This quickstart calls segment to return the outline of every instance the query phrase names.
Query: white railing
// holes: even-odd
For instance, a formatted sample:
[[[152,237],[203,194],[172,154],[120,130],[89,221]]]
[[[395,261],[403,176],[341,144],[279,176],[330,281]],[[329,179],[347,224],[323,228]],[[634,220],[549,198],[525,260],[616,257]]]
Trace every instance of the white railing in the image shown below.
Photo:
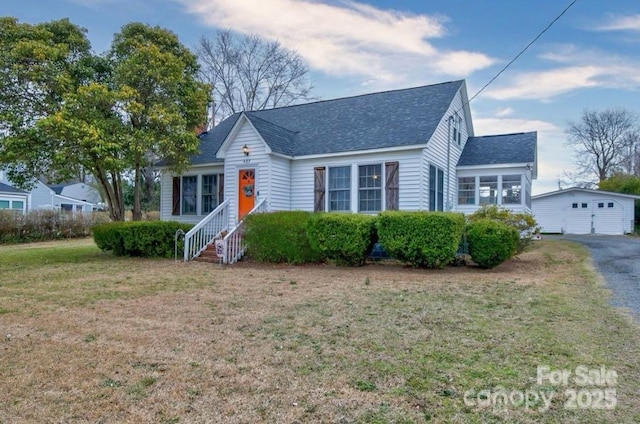
[[[185,234],[184,243],[184,262],[188,261],[199,255],[215,238],[220,236],[222,232],[228,230],[229,216],[229,201],[227,199],[195,226]]]
[[[223,249],[222,262],[225,264],[232,264],[237,262],[244,254],[246,249],[246,245],[243,238],[244,226],[244,219],[249,215],[266,211],[267,207],[266,198],[259,201],[257,205],[231,230],[228,233],[223,239],[222,244]]]

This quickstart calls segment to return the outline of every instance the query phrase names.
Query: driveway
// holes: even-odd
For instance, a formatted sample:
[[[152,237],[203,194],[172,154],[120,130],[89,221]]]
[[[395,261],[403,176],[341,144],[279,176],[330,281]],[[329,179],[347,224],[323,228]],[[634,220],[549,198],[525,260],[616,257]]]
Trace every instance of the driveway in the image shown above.
[[[589,251],[593,259],[593,263],[596,268],[603,276],[613,295],[611,303],[617,307],[627,308],[636,319],[640,321],[640,238],[625,236],[581,235],[563,235],[556,238],[574,241],[584,245]]]

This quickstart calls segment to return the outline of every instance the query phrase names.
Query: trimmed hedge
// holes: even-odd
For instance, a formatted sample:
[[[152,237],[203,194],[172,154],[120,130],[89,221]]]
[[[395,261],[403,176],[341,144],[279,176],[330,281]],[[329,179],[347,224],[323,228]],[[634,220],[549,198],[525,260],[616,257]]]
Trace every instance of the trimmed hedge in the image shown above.
[[[442,268],[454,261],[465,226],[465,219],[463,214],[448,212],[422,212],[388,211],[380,214],[377,223],[377,230],[380,243],[386,252],[394,258],[409,263],[415,267]]]
[[[345,265],[350,266],[363,265],[376,240],[375,227],[375,217],[369,215],[342,213],[320,213],[311,215],[307,223],[307,232],[311,246],[328,260],[338,265]]]
[[[480,219],[469,224],[467,228],[467,237],[469,245],[469,253],[474,262],[480,266],[486,268],[492,268],[500,264],[513,256],[517,252],[520,239],[520,235],[518,231],[510,225],[489,219]]]
[[[250,256],[258,261],[268,262],[298,264],[315,262],[319,262],[322,258],[321,254],[310,246],[306,230],[307,222],[312,213],[301,211],[280,211],[278,212],[254,214],[247,216],[245,238]]]
[[[0,243],[17,243],[50,240],[83,237],[90,236],[92,226],[109,221],[108,215],[103,212],[81,213],[76,214],[47,210],[39,210],[31,211],[25,214],[7,210],[0,210]]]
[[[517,248],[518,252],[524,251],[531,241],[533,236],[540,231],[540,228],[532,215],[523,212],[519,213],[515,213],[506,208],[495,205],[485,205],[467,217],[470,223],[478,220],[487,219],[506,224],[516,229],[520,235],[520,239]]]
[[[92,230],[95,243],[102,251],[112,251],[113,255],[120,256],[161,257],[170,258],[174,257],[175,249],[174,239],[176,231],[180,229],[186,233],[194,225],[170,221],[138,221],[136,222],[115,222],[94,226]],[[183,245],[181,239],[178,251],[182,253]]]

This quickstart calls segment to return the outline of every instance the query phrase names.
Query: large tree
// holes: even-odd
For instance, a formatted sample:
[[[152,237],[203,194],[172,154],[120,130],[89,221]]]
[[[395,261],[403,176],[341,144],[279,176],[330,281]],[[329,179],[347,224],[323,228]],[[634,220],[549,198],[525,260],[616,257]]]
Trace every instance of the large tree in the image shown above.
[[[311,99],[312,85],[308,78],[308,68],[298,53],[284,47],[277,41],[269,41],[255,34],[239,36],[228,30],[218,31],[213,39],[201,38],[197,50],[202,67],[204,80],[212,87],[213,104],[212,109],[211,125],[236,112],[250,110],[257,110],[290,105],[298,102]]]
[[[59,180],[75,176],[80,168],[94,175],[108,203],[112,220],[124,220],[122,180],[123,174],[134,174],[134,219],[140,219],[140,171],[160,156],[177,171],[186,166],[189,155],[196,151],[199,143],[193,129],[205,121],[209,88],[197,80],[198,68],[196,57],[180,44],[176,36],[169,31],[137,23],[127,25],[115,36],[110,52],[101,56],[92,54],[84,31],[65,20],[35,25],[19,24],[13,19],[2,19],[0,23],[0,108],[0,125],[3,131],[0,161],[8,169],[11,179],[24,186],[45,174]]]
[[[570,121],[566,132],[568,136],[568,144],[576,149],[576,165],[580,174],[588,179],[595,177],[600,183],[616,172],[627,166],[626,161],[632,146],[636,143],[638,134],[637,127],[637,119],[634,114],[623,108],[614,108],[602,111],[584,110],[580,121]]]

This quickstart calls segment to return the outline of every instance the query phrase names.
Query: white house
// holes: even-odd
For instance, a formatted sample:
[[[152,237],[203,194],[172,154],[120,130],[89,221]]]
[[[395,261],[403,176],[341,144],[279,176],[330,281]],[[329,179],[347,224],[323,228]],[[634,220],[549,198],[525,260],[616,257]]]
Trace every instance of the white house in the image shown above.
[[[226,210],[221,216],[231,228],[257,205],[264,210],[342,211],[373,214],[386,210],[455,210],[470,212],[485,204],[499,204],[514,210],[530,212],[531,184],[536,177],[537,164],[536,151],[537,136],[535,132],[494,136],[475,137],[465,81],[453,81],[444,83],[265,110],[236,113],[208,132],[201,135],[200,153],[192,157],[190,168],[181,175],[174,175],[165,168],[161,178],[161,219],[204,224],[202,220],[223,203]]]
[[[534,196],[532,200],[532,212],[537,222],[541,227],[542,232],[551,233],[584,234],[622,234],[634,232],[634,203],[640,196],[579,188],[569,188]]]
[[[0,182],[0,210],[8,210],[17,211],[22,213],[26,212],[29,202],[29,193],[15,188],[9,185]]]
[[[35,210],[59,210],[73,212],[91,212],[95,206],[90,202],[63,195],[57,194],[55,190],[38,180],[33,187],[27,192],[18,190],[28,196],[24,206],[24,212]],[[0,183],[17,190],[9,180],[4,171],[0,170]]]
[[[99,191],[94,187],[84,182],[72,181],[56,184],[49,184],[48,187],[50,188],[58,195],[87,202],[92,204],[94,208],[103,201]]]

